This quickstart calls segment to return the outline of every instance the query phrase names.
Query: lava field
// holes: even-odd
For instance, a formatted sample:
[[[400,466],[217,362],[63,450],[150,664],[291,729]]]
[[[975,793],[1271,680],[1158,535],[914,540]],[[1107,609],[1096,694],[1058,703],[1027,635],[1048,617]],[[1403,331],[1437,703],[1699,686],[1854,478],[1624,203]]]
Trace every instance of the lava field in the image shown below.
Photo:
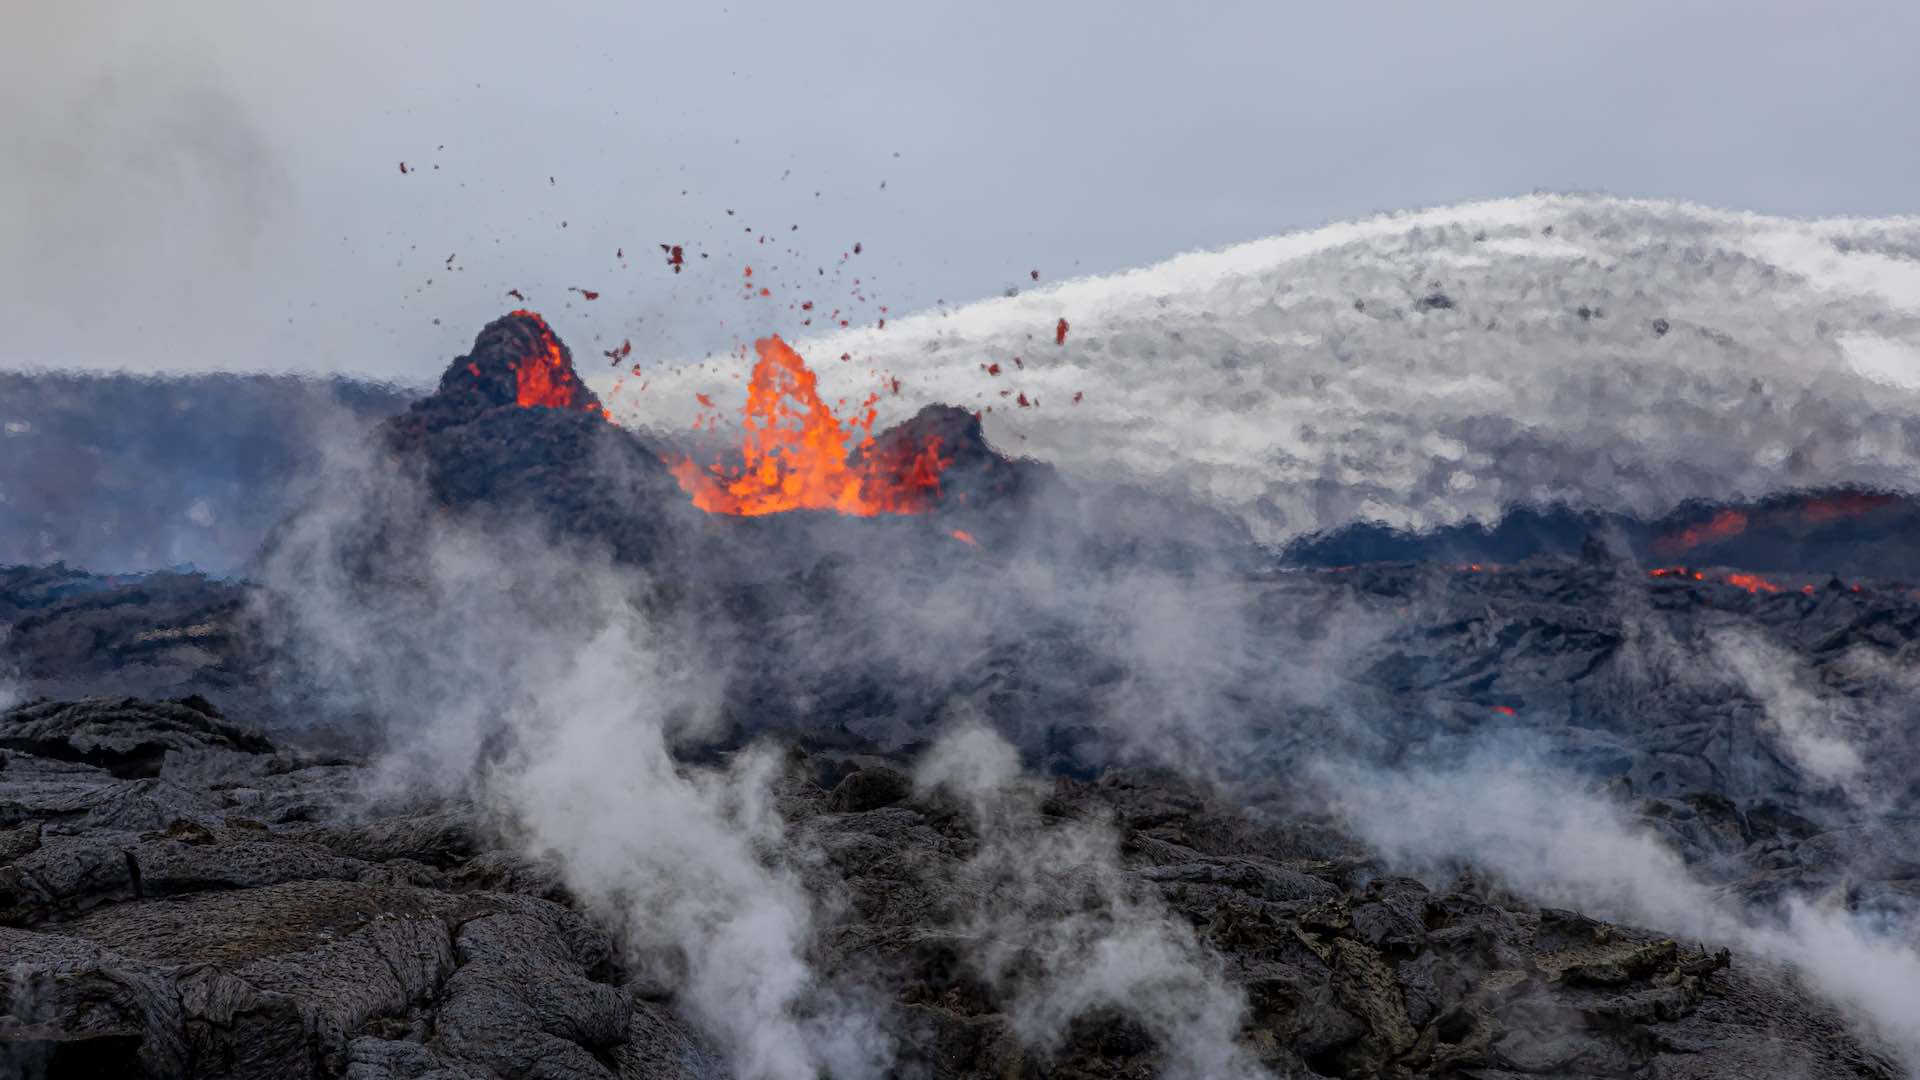
[[[761,341],[739,447],[718,461],[664,434],[617,425],[543,318],[519,311],[488,325],[437,385],[321,475],[238,574],[95,574],[56,565],[0,568],[0,612],[17,700],[0,718],[0,1064],[26,1075],[438,1080],[539,1077],[1902,1077],[1920,1066],[1915,927],[1920,927],[1920,566],[1911,543],[1920,503],[1888,492],[1842,487],[1683,507],[1657,520],[1558,506],[1513,507],[1498,525],[1419,532],[1355,525],[1272,546],[1206,503],[1123,483],[1100,485],[990,445],[974,412],[937,405],[883,431],[859,402],[835,414],[788,343]]]

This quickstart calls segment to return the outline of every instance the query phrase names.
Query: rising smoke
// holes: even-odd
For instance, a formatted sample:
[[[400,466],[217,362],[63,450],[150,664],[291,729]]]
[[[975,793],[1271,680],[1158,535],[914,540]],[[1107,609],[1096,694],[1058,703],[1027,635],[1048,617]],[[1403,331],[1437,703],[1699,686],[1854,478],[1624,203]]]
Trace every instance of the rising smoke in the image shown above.
[[[1764,719],[1781,749],[1815,783],[1834,785],[1857,796],[1865,797],[1862,756],[1848,730],[1860,726],[1845,700],[1819,691],[1792,653],[1753,634],[1723,629],[1709,638],[1710,653],[1762,707]]]
[[[1027,1042],[1047,1050],[1058,1045],[1073,1021],[1098,1009],[1117,1010],[1144,1027],[1167,1052],[1169,1077],[1229,1080],[1267,1076],[1236,1043],[1247,1014],[1243,994],[1227,984],[1189,926],[1171,916],[1156,895],[1128,885],[1120,865],[1117,834],[1106,824],[1082,820],[1046,822],[1039,807],[1045,789],[1020,776],[1017,752],[996,734],[975,723],[962,723],[947,730],[918,765],[917,782],[923,791],[945,791],[962,799],[971,811],[981,844],[961,875],[975,903],[959,930],[976,945],[972,960],[988,982],[1011,996],[1015,1028]]]
[[[1869,1024],[1912,1063],[1920,1061],[1920,1042],[1909,1004],[1920,991],[1920,961],[1910,926],[1874,925],[1823,899],[1790,897],[1776,918],[1741,909],[1698,880],[1685,861],[1641,827],[1623,817],[1618,806],[1583,789],[1577,778],[1526,763],[1510,752],[1488,752],[1459,769],[1394,771],[1329,764],[1320,769],[1340,815],[1361,837],[1399,863],[1436,872],[1462,861],[1484,869],[1519,891],[1546,903],[1572,905],[1604,917],[1733,946],[1745,953],[1789,965],[1825,996]]]

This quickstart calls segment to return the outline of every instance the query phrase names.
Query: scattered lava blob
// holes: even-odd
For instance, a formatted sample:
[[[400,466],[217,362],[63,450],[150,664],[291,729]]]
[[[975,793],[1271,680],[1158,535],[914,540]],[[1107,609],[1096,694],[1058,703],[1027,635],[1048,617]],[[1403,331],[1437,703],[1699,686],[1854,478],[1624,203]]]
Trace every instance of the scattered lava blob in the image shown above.
[[[935,435],[918,444],[878,444],[871,434],[878,394],[867,397],[860,417],[843,423],[819,397],[816,377],[799,354],[776,335],[754,343],[759,357],[751,375],[743,417],[744,437],[737,466],[718,464],[704,466],[686,457],[669,463],[673,474],[698,507],[711,513],[754,516],[804,509],[823,509],[856,516],[921,513],[931,509],[940,494],[940,474],[952,463]]]

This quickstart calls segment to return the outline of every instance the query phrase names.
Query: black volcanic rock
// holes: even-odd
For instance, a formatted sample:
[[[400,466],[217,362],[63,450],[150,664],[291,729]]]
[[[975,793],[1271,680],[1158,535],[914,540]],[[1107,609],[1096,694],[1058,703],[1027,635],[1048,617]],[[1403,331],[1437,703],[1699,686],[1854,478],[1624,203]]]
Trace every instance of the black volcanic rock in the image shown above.
[[[561,1080],[726,1077],[725,1054],[677,1014],[675,975],[636,972],[610,931],[573,907],[549,877],[457,805],[370,810],[347,802],[361,766],[296,760],[179,719],[176,705],[122,701],[128,738],[145,729],[185,736],[156,778],[124,778],[83,763],[9,750],[0,795],[17,821],[0,829],[1,1065],[27,1076],[398,1080],[540,1076]],[[1100,873],[1135,906],[1190,926],[1252,1008],[1233,1037],[1246,1057],[1278,1075],[1381,1077],[1539,1075],[1753,1077],[1787,1061],[1806,1078],[1894,1080],[1896,1068],[1779,970],[1751,958],[1512,899],[1463,880],[1445,889],[1377,873],[1364,850],[1321,826],[1250,819],[1173,780],[1113,774],[1096,783],[1055,780],[1032,830],[1115,828],[1117,859]],[[971,959],[980,944],[951,914],[993,904],[998,880],[972,863],[985,838],[943,799],[914,797],[903,775],[871,758],[830,791],[805,778],[818,760],[796,750],[776,802],[810,877],[839,896],[806,957],[819,972],[862,972],[891,1026],[900,1074],[959,1078],[1035,1075],[1074,1080],[1161,1075],[1176,1063],[1146,1025],[1107,1009],[1081,1016],[1050,1055],[1020,1040],[1021,985],[989,982]],[[1026,913],[1035,920],[1080,917],[1080,869],[1058,865],[1059,887]],[[54,703],[46,715],[89,713],[85,703]]]
[[[951,462],[940,474],[939,507],[957,511],[973,507],[984,509],[1001,502],[1021,505],[1058,478],[1053,467],[1036,461],[1011,459],[994,450],[987,441],[977,414],[949,405],[928,405],[907,420],[876,435],[872,447],[856,451],[850,460],[857,466],[869,461],[881,463],[883,475],[899,480],[905,465],[911,462],[920,449],[934,443],[941,457]]]
[[[262,736],[227,723],[218,710],[204,698],[196,696],[169,702],[148,703],[133,699],[28,704],[0,717],[0,748],[13,749],[56,760],[88,764],[122,778],[156,777],[168,752],[201,747],[251,753],[273,753],[273,745]]]
[[[435,502],[450,509],[542,522],[555,534],[605,542],[619,559],[647,565],[691,532],[707,526],[706,515],[693,508],[657,452],[640,437],[605,421],[596,413],[540,408],[491,408],[461,423],[434,428],[409,447],[410,432],[396,424],[395,442],[423,462],[429,491]]]
[[[491,409],[532,405],[564,411],[602,413],[601,403],[573,369],[571,352],[539,314],[520,310],[495,320],[482,329],[469,353],[455,358],[444,372],[434,393],[416,403],[392,426],[396,436],[403,438],[417,427],[432,430],[470,420]]]
[[[246,613],[247,589],[243,584],[196,574],[91,575],[58,565],[50,567],[0,567],[0,625],[6,626],[5,674],[20,679],[36,693],[52,696],[135,695],[154,698],[214,695],[249,724],[260,720],[259,701],[264,696],[263,653],[251,634]]]

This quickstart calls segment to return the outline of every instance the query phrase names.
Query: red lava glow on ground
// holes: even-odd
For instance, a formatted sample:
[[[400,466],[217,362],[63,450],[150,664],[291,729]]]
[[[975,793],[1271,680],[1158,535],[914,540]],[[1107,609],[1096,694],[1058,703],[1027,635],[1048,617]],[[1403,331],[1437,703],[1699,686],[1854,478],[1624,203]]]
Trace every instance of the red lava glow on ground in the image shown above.
[[[1886,494],[1849,493],[1811,500],[1797,509],[1800,518],[1808,524],[1818,524],[1859,515],[1880,507],[1892,504],[1898,501],[1895,496]]]
[[[1731,571],[1721,578],[1714,579],[1719,583],[1742,589],[1752,594],[1771,594],[1785,591],[1784,587],[1758,574],[1747,572]],[[1652,569],[1648,572],[1650,577],[1659,578],[1674,577],[1682,580],[1705,581],[1709,579],[1704,572],[1679,566]],[[1802,593],[1811,593],[1814,589],[1810,585],[1801,587]]]
[[[1744,589],[1751,593],[1774,593],[1782,591],[1781,587],[1756,574],[1735,572],[1729,574],[1726,579],[1727,584]]]
[[[1749,522],[1748,515],[1743,511],[1732,509],[1722,509],[1707,522],[1689,526],[1677,533],[1655,539],[1653,546],[1655,550],[1662,553],[1674,553],[1688,550],[1701,544],[1738,535],[1747,529]]]
[[[1816,526],[1864,514],[1897,501],[1891,494],[1843,493],[1805,500],[1801,503],[1758,513],[1760,524]],[[1708,521],[1688,526],[1678,532],[1655,539],[1653,546],[1657,552],[1670,555],[1686,551],[1700,545],[1740,535],[1756,522],[1746,512],[1735,509],[1724,509],[1715,513]]]
[[[672,473],[699,508],[712,513],[753,516],[803,509],[824,509],[855,516],[920,513],[930,509],[940,492],[940,474],[952,461],[942,455],[939,437],[929,437],[924,444],[883,453],[871,434],[878,394],[866,398],[859,418],[843,423],[819,397],[815,375],[791,347],[776,335],[754,343],[759,359],[752,372],[743,414],[744,435],[738,466],[702,465],[687,457],[670,462]],[[856,462],[849,447],[862,452]]]

